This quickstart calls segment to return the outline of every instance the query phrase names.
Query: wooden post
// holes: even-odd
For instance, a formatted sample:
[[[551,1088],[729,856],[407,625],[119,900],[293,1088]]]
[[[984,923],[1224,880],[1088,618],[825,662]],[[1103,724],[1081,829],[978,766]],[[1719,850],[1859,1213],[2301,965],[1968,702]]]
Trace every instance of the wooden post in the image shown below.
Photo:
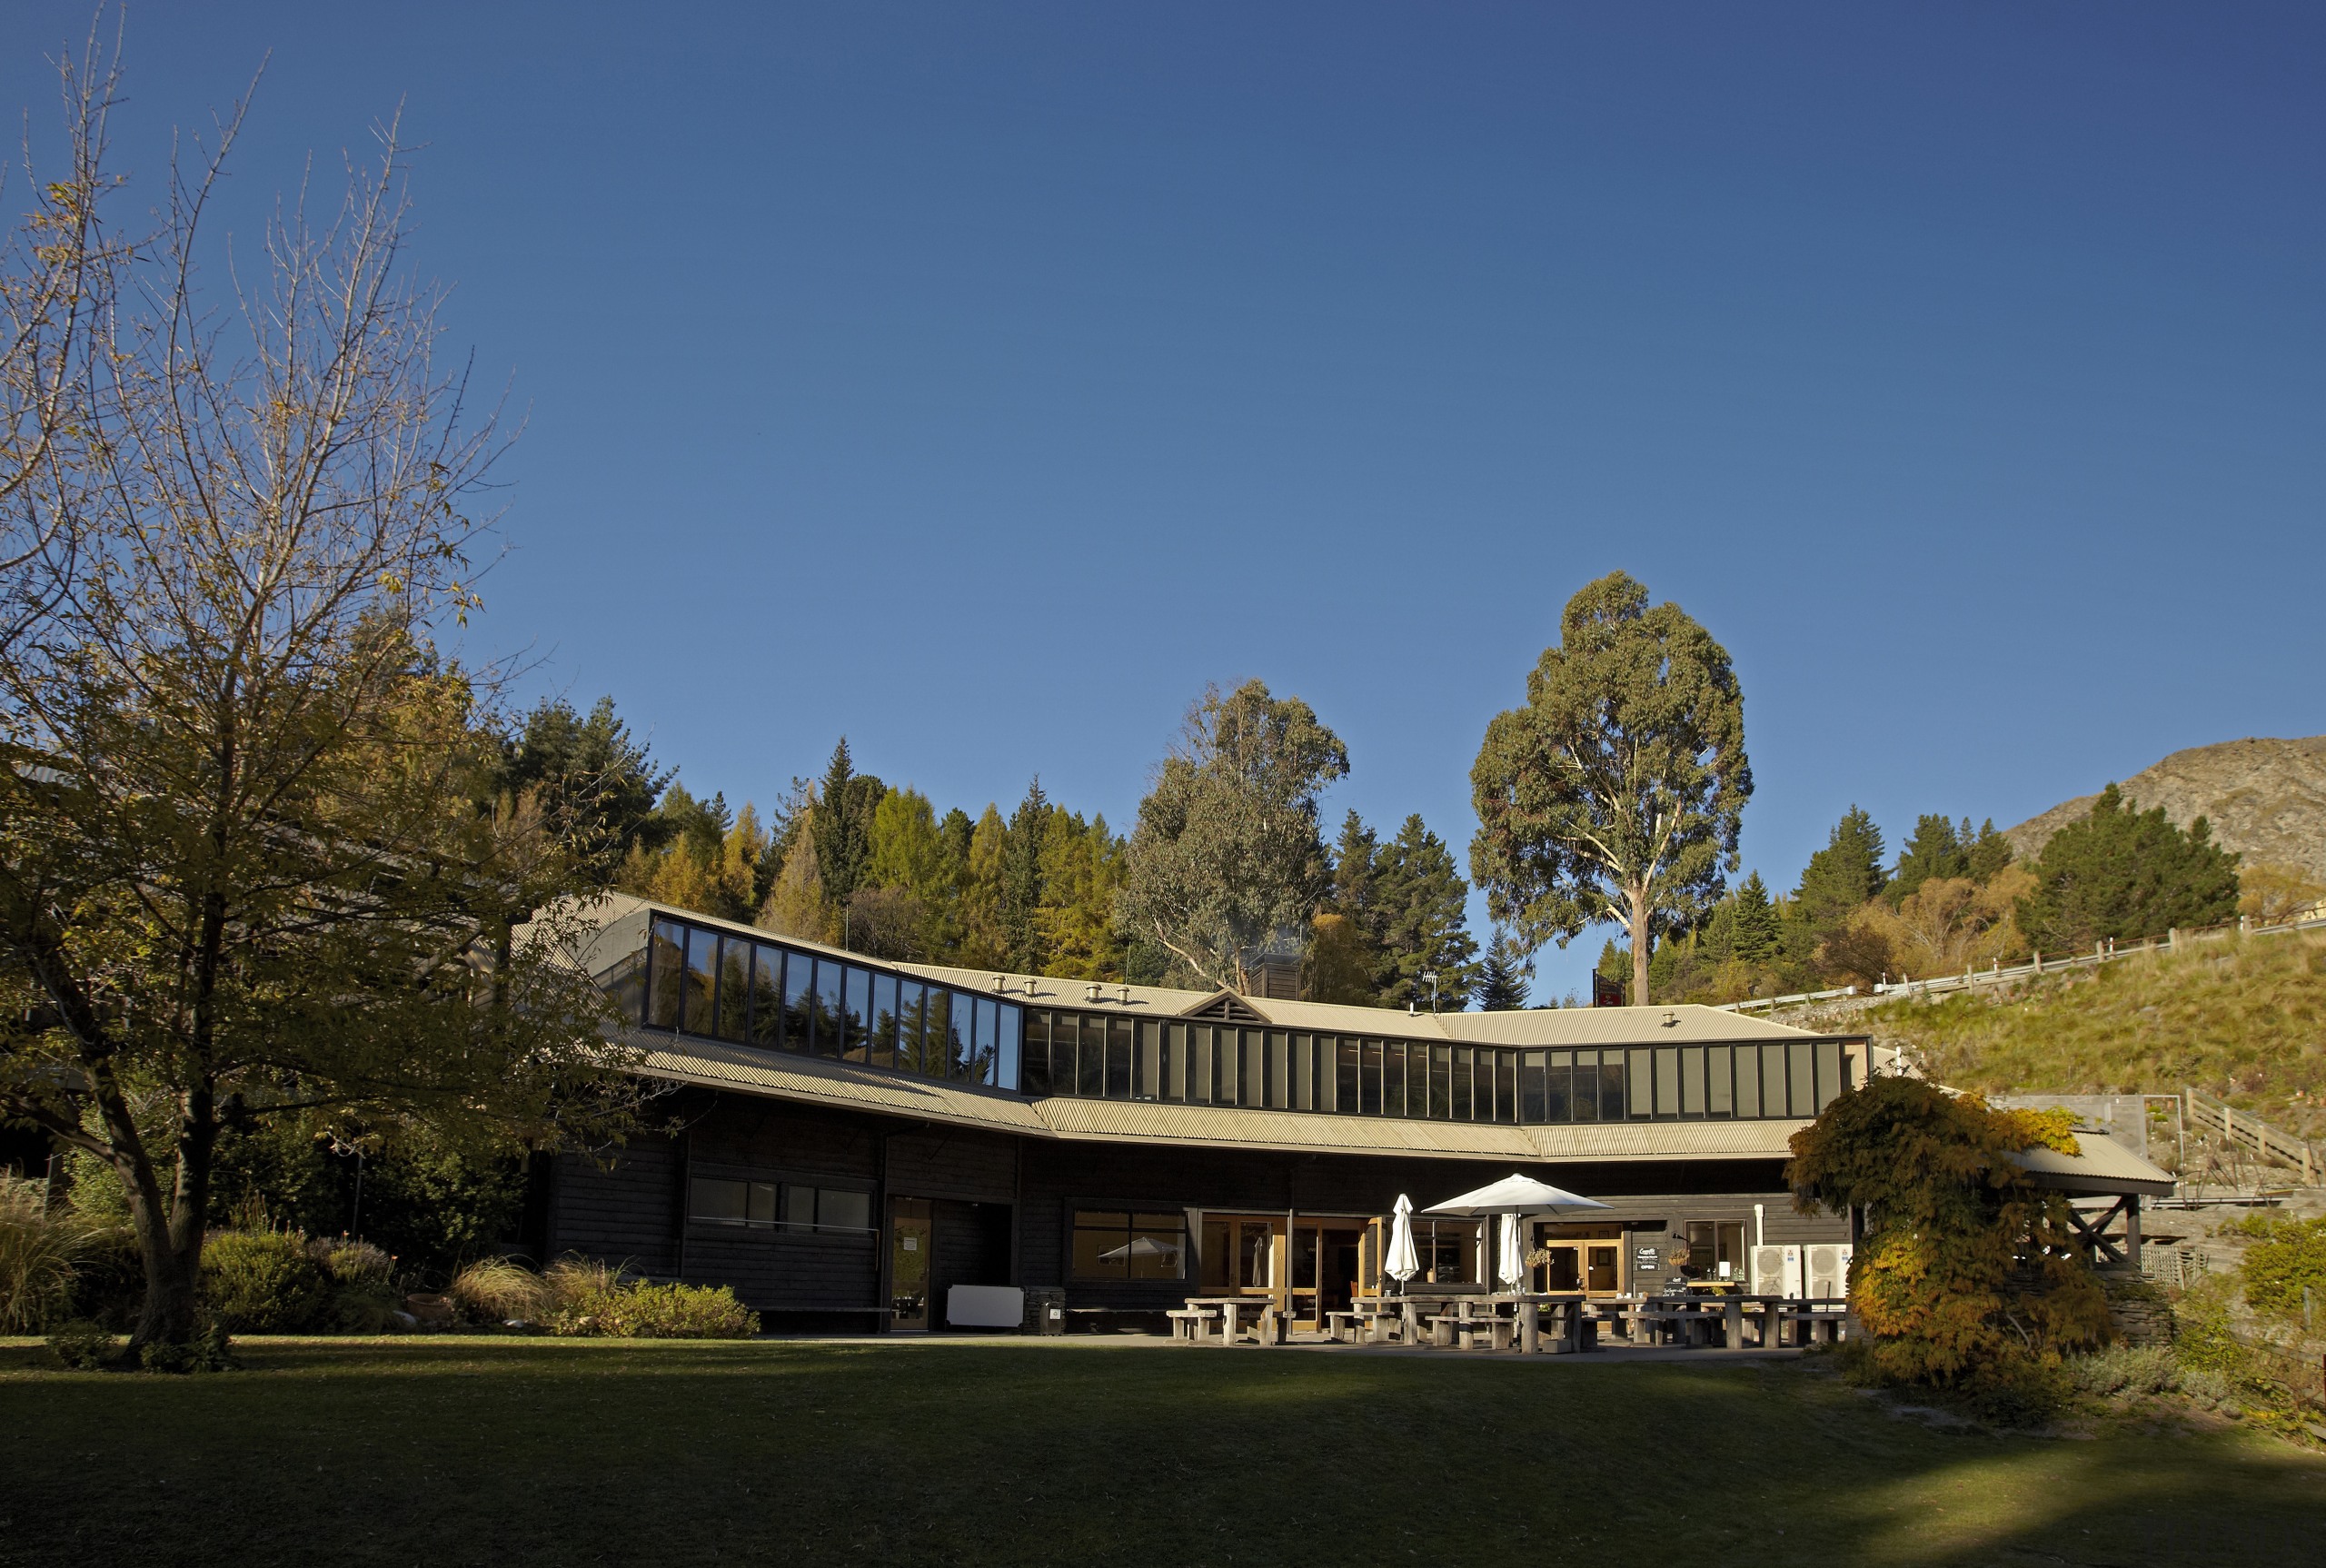
[[[1744,1314],[1742,1301],[1732,1295],[1724,1302],[1724,1336],[1725,1348],[1732,1350],[1744,1349]]]
[[[1517,1308],[1519,1347],[1522,1354],[1539,1354],[1539,1327],[1537,1305],[1532,1302],[1521,1302]]]
[[[2137,1273],[2141,1268],[2142,1242],[2141,1216],[2142,1201],[2138,1194],[2127,1196],[2125,1213],[2126,1238],[2126,1260],[2130,1267]]]

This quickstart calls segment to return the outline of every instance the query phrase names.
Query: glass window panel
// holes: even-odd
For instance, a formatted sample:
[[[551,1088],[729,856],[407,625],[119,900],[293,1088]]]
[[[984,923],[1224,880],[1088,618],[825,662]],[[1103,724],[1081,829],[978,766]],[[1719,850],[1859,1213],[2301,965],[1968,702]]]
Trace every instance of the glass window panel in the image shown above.
[[[684,928],[675,921],[658,918],[652,922],[650,942],[648,1023],[651,1027],[675,1028],[679,1021],[683,961]]]
[[[948,1029],[946,1037],[949,1050],[945,1077],[956,1079],[969,1079],[975,1077],[972,1037],[974,996],[957,990],[951,994]]]
[[[755,946],[751,982],[750,1037],[754,1045],[773,1049],[780,1045],[784,1013],[782,985],[782,949],[761,944]]]
[[[1267,1037],[1263,1031],[1256,1029],[1241,1030],[1242,1075],[1239,1104],[1249,1107],[1264,1107],[1267,1103]]]
[[[648,969],[651,959],[652,945],[651,938],[645,946],[623,955],[596,977],[614,1009],[626,1025],[641,1025],[650,1022],[645,1014]]]
[[[871,976],[870,971],[850,965],[845,970],[841,1025],[844,1040],[843,1059],[860,1062],[867,1059],[869,1049],[869,1024],[871,997]]]
[[[1626,1063],[1625,1081],[1630,1091],[1627,1107],[1630,1119],[1648,1119],[1655,1112],[1653,1068],[1654,1051],[1648,1049],[1633,1049],[1625,1052]]]
[[[1761,1087],[1758,1047],[1752,1046],[1735,1047],[1735,1077],[1736,1095],[1735,1114],[1741,1117],[1757,1117],[1761,1116]]]
[[[1784,1117],[1788,1113],[1785,1077],[1785,1053],[1783,1045],[1766,1045],[1760,1048],[1762,1084],[1762,1116],[1769,1117]]]
[[[1085,1016],[1078,1020],[1081,1042],[1079,1053],[1077,1093],[1087,1097],[1103,1097],[1105,1087],[1105,1055],[1104,1021]]]
[[[1677,1108],[1683,1116],[1702,1116],[1705,1111],[1704,1050],[1699,1047],[1683,1047],[1678,1049],[1678,1084]]]
[[[1135,1098],[1156,1099],[1161,1082],[1161,1054],[1162,1025],[1151,1020],[1142,1020],[1137,1025],[1138,1050],[1132,1091]]]
[[[1023,1009],[1015,1004],[1002,1004],[999,1011],[994,1084],[998,1087],[1013,1092],[1019,1089],[1022,1077],[1022,1051],[1021,1041]]]
[[[1046,1096],[1053,1093],[1050,1060],[1049,1014],[1040,1009],[1028,1009],[1024,1018],[1024,1036],[1021,1049],[1021,1091],[1030,1096]]]
[[[1546,1080],[1547,1053],[1537,1051],[1523,1053],[1519,1097],[1521,1121],[1529,1124],[1538,1124],[1546,1120]]]
[[[1287,1108],[1290,1104],[1288,1045],[1287,1036],[1271,1030],[1266,1037],[1265,1048],[1267,1062],[1267,1106],[1275,1108]]]
[[[1292,1036],[1289,1043],[1291,1094],[1289,1102],[1291,1108],[1305,1111],[1316,1109],[1316,1060],[1314,1040],[1309,1035]]]
[[[1160,1097],[1167,1101],[1178,1102],[1185,1099],[1188,1051],[1187,1026],[1174,1023],[1162,1026]]]
[[[819,1230],[867,1231],[871,1228],[870,1195],[861,1191],[824,1188],[818,1191],[817,1223]]]
[[[748,1220],[749,1184],[740,1180],[698,1177],[691,1181],[690,1216],[697,1223],[721,1225],[742,1225]]]
[[[721,1039],[735,1043],[744,1043],[748,1035],[750,952],[753,943],[732,937],[723,937],[721,942],[717,1007],[717,1036]]]
[[[787,1185],[781,1189],[781,1220],[785,1228],[805,1231],[812,1229],[815,1224],[816,1206],[816,1189],[812,1186]]]
[[[1821,1041],[1814,1043],[1814,1054],[1816,1059],[1816,1105],[1820,1114],[1846,1087],[1844,1079],[1844,1067],[1841,1044],[1837,1041]]]
[[[1352,1039],[1335,1038],[1336,1063],[1334,1110],[1341,1114],[1357,1114],[1359,1107],[1359,1043]]]
[[[1814,1115],[1816,1103],[1812,1045],[1808,1042],[1786,1042],[1785,1050],[1787,1058],[1789,1101],[1792,1115],[1804,1117]]]
[[[1112,1017],[1103,1020],[1108,1035],[1107,1067],[1107,1094],[1110,1098],[1128,1099],[1133,1096],[1134,1033],[1131,1020],[1124,1017]]]
[[[1379,1115],[1382,1108],[1382,1043],[1377,1040],[1367,1040],[1363,1043],[1360,1113],[1367,1115]]]
[[[1706,1094],[1705,1109],[1709,1116],[1725,1119],[1734,1115],[1733,1047],[1722,1046],[1705,1047]]]
[[[925,987],[922,983],[900,978],[898,983],[897,1022],[894,1047],[894,1064],[901,1070],[920,1071],[922,1023],[925,1011]]]
[[[1128,1274],[1132,1279],[1168,1280],[1184,1276],[1185,1226],[1182,1217],[1139,1216],[1129,1233]]]
[[[1624,1119],[1632,1113],[1625,1053],[1609,1051],[1601,1054],[1599,1067],[1598,1102],[1600,1121],[1615,1121]],[[1582,1075],[1578,1067],[1578,1082]]]
[[[1599,1120],[1600,1053],[1594,1051],[1577,1051],[1573,1057],[1571,1086],[1572,1093],[1569,1119],[1579,1122],[1590,1122]],[[1555,1063],[1560,1058],[1555,1054]]]
[[[1496,1067],[1496,1106],[1495,1119],[1498,1122],[1507,1124],[1517,1121],[1517,1057],[1516,1052],[1496,1051],[1493,1055]]]
[[[841,1008],[842,967],[830,959],[817,958],[814,963],[813,1047],[817,1055],[838,1057],[841,1051]]]
[[[715,1035],[714,1006],[716,990],[718,938],[715,933],[689,927],[687,961],[681,1027],[689,1032],[708,1037]]]
[[[1120,1279],[1128,1277],[1128,1235],[1127,1230],[1088,1227],[1078,1224],[1073,1232],[1072,1272],[1076,1277],[1089,1279]]]
[[[927,1076],[942,1077],[946,1073],[952,1024],[951,1020],[952,993],[939,987],[931,986],[927,988],[924,1000],[922,1038],[919,1070]],[[1070,1092],[1069,1087],[1058,1092]]]
[[[1213,1029],[1213,1074],[1210,1092],[1211,1103],[1223,1106],[1236,1106],[1240,1070],[1240,1033],[1235,1028],[1218,1027]]]
[[[1468,1047],[1451,1047],[1451,1077],[1449,1104],[1449,1114],[1454,1120],[1462,1121],[1472,1119],[1473,1106],[1472,1054]]]
[[[1438,1120],[1452,1117],[1452,1065],[1451,1047],[1444,1046],[1429,1047],[1430,1070],[1428,1116]]]
[[[1574,1087],[1574,1052],[1553,1051],[1546,1054],[1543,1121],[1553,1124],[1565,1124],[1576,1119],[1572,1096]]]
[[[870,1058],[876,1066],[888,1067],[896,1066],[895,1046],[898,1033],[899,982],[894,976],[876,974],[873,978],[871,995]]]
[[[972,1082],[989,1085],[993,1079],[998,1047],[998,1025],[999,1004],[992,998],[979,997],[976,999],[973,1014],[974,1024],[969,1068],[966,1077]]]
[[[1209,1104],[1212,1099],[1211,1088],[1215,1068],[1213,1031],[1207,1026],[1191,1027],[1188,1067],[1188,1097],[1192,1103]]]
[[[787,952],[783,967],[784,1003],[780,1047],[803,1054],[811,1048],[814,1012],[812,959],[796,952]]]
[[[777,1195],[778,1189],[776,1184],[769,1182],[753,1182],[749,1184],[748,1217],[750,1224],[757,1226],[770,1226],[776,1221]]]
[[[1384,1046],[1383,1103],[1385,1114],[1395,1116],[1406,1116],[1407,1081],[1407,1046],[1405,1042],[1390,1041]]]

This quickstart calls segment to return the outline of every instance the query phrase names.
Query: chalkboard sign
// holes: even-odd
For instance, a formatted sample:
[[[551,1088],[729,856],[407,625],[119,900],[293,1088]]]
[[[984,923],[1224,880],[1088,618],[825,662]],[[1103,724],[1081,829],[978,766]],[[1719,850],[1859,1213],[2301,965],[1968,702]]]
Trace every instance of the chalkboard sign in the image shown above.
[[[1635,1268],[1642,1270],[1652,1270],[1660,1267],[1661,1256],[1658,1247],[1651,1245],[1641,1245],[1635,1251]]]

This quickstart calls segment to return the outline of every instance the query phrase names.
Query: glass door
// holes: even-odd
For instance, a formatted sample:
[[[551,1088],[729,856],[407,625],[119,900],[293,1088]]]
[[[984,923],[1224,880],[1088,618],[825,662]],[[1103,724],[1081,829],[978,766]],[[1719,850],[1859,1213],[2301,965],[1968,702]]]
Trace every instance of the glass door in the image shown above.
[[[933,1222],[929,1200],[900,1198],[890,1200],[890,1329],[901,1331],[926,1331],[929,1325]]]

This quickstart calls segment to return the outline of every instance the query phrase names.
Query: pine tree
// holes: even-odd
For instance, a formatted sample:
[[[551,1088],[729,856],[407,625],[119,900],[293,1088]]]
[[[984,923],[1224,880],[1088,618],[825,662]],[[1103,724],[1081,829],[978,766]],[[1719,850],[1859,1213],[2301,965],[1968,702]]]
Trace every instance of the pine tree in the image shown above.
[[[1477,948],[1466,927],[1467,883],[1458,875],[1449,850],[1416,813],[1376,855],[1372,879],[1380,917],[1377,930],[1379,962],[1375,987],[1381,1006],[1432,1003],[1432,987],[1420,977],[1434,971],[1438,977],[1434,991],[1438,1005],[1451,1011],[1463,1007],[1478,978]]]
[[[2054,834],[2032,868],[2039,881],[2034,892],[2018,903],[2020,929],[2039,950],[2076,950],[2102,938],[2134,938],[2227,920],[2238,912],[2238,856],[2212,843],[2209,820],[2200,816],[2185,832],[2171,823],[2162,807],[2142,812],[2112,783],[2102,792],[2085,820],[2069,824]]]
[[[1497,932],[1490,941],[1480,971],[1476,999],[1480,1011],[1502,1011],[1524,1009],[1527,1005],[1528,988],[1526,978],[1515,945],[1506,933]]]
[[[1757,869],[1739,887],[1734,900],[1732,954],[1737,960],[1749,964],[1764,963],[1776,953],[1779,937],[1779,917]]]
[[[1047,970],[1049,956],[1039,917],[1045,891],[1044,854],[1051,827],[1051,809],[1036,776],[1009,819],[1004,856],[1001,906],[1003,932],[1009,965],[1018,972],[1039,974]]]
[[[1959,837],[1964,849],[1965,874],[1983,885],[2013,861],[2013,851],[2008,839],[1996,829],[1991,819],[1984,820],[1974,835],[1967,817],[1962,821]]]
[[[1795,917],[1820,933],[1838,928],[1854,911],[1883,890],[1885,881],[1883,865],[1884,849],[1881,831],[1867,813],[1854,804],[1831,831],[1827,847],[1812,855],[1794,896]]]
[[[843,735],[836,745],[819,792],[813,828],[819,867],[826,897],[844,909],[863,878],[870,845],[870,817],[880,793],[886,793],[876,778],[855,775],[848,742]]]
[[[1894,908],[1929,879],[1967,878],[1970,871],[1969,858],[1962,838],[1953,823],[1942,813],[1920,815],[1913,833],[1901,852],[1895,868],[1882,896]]]

